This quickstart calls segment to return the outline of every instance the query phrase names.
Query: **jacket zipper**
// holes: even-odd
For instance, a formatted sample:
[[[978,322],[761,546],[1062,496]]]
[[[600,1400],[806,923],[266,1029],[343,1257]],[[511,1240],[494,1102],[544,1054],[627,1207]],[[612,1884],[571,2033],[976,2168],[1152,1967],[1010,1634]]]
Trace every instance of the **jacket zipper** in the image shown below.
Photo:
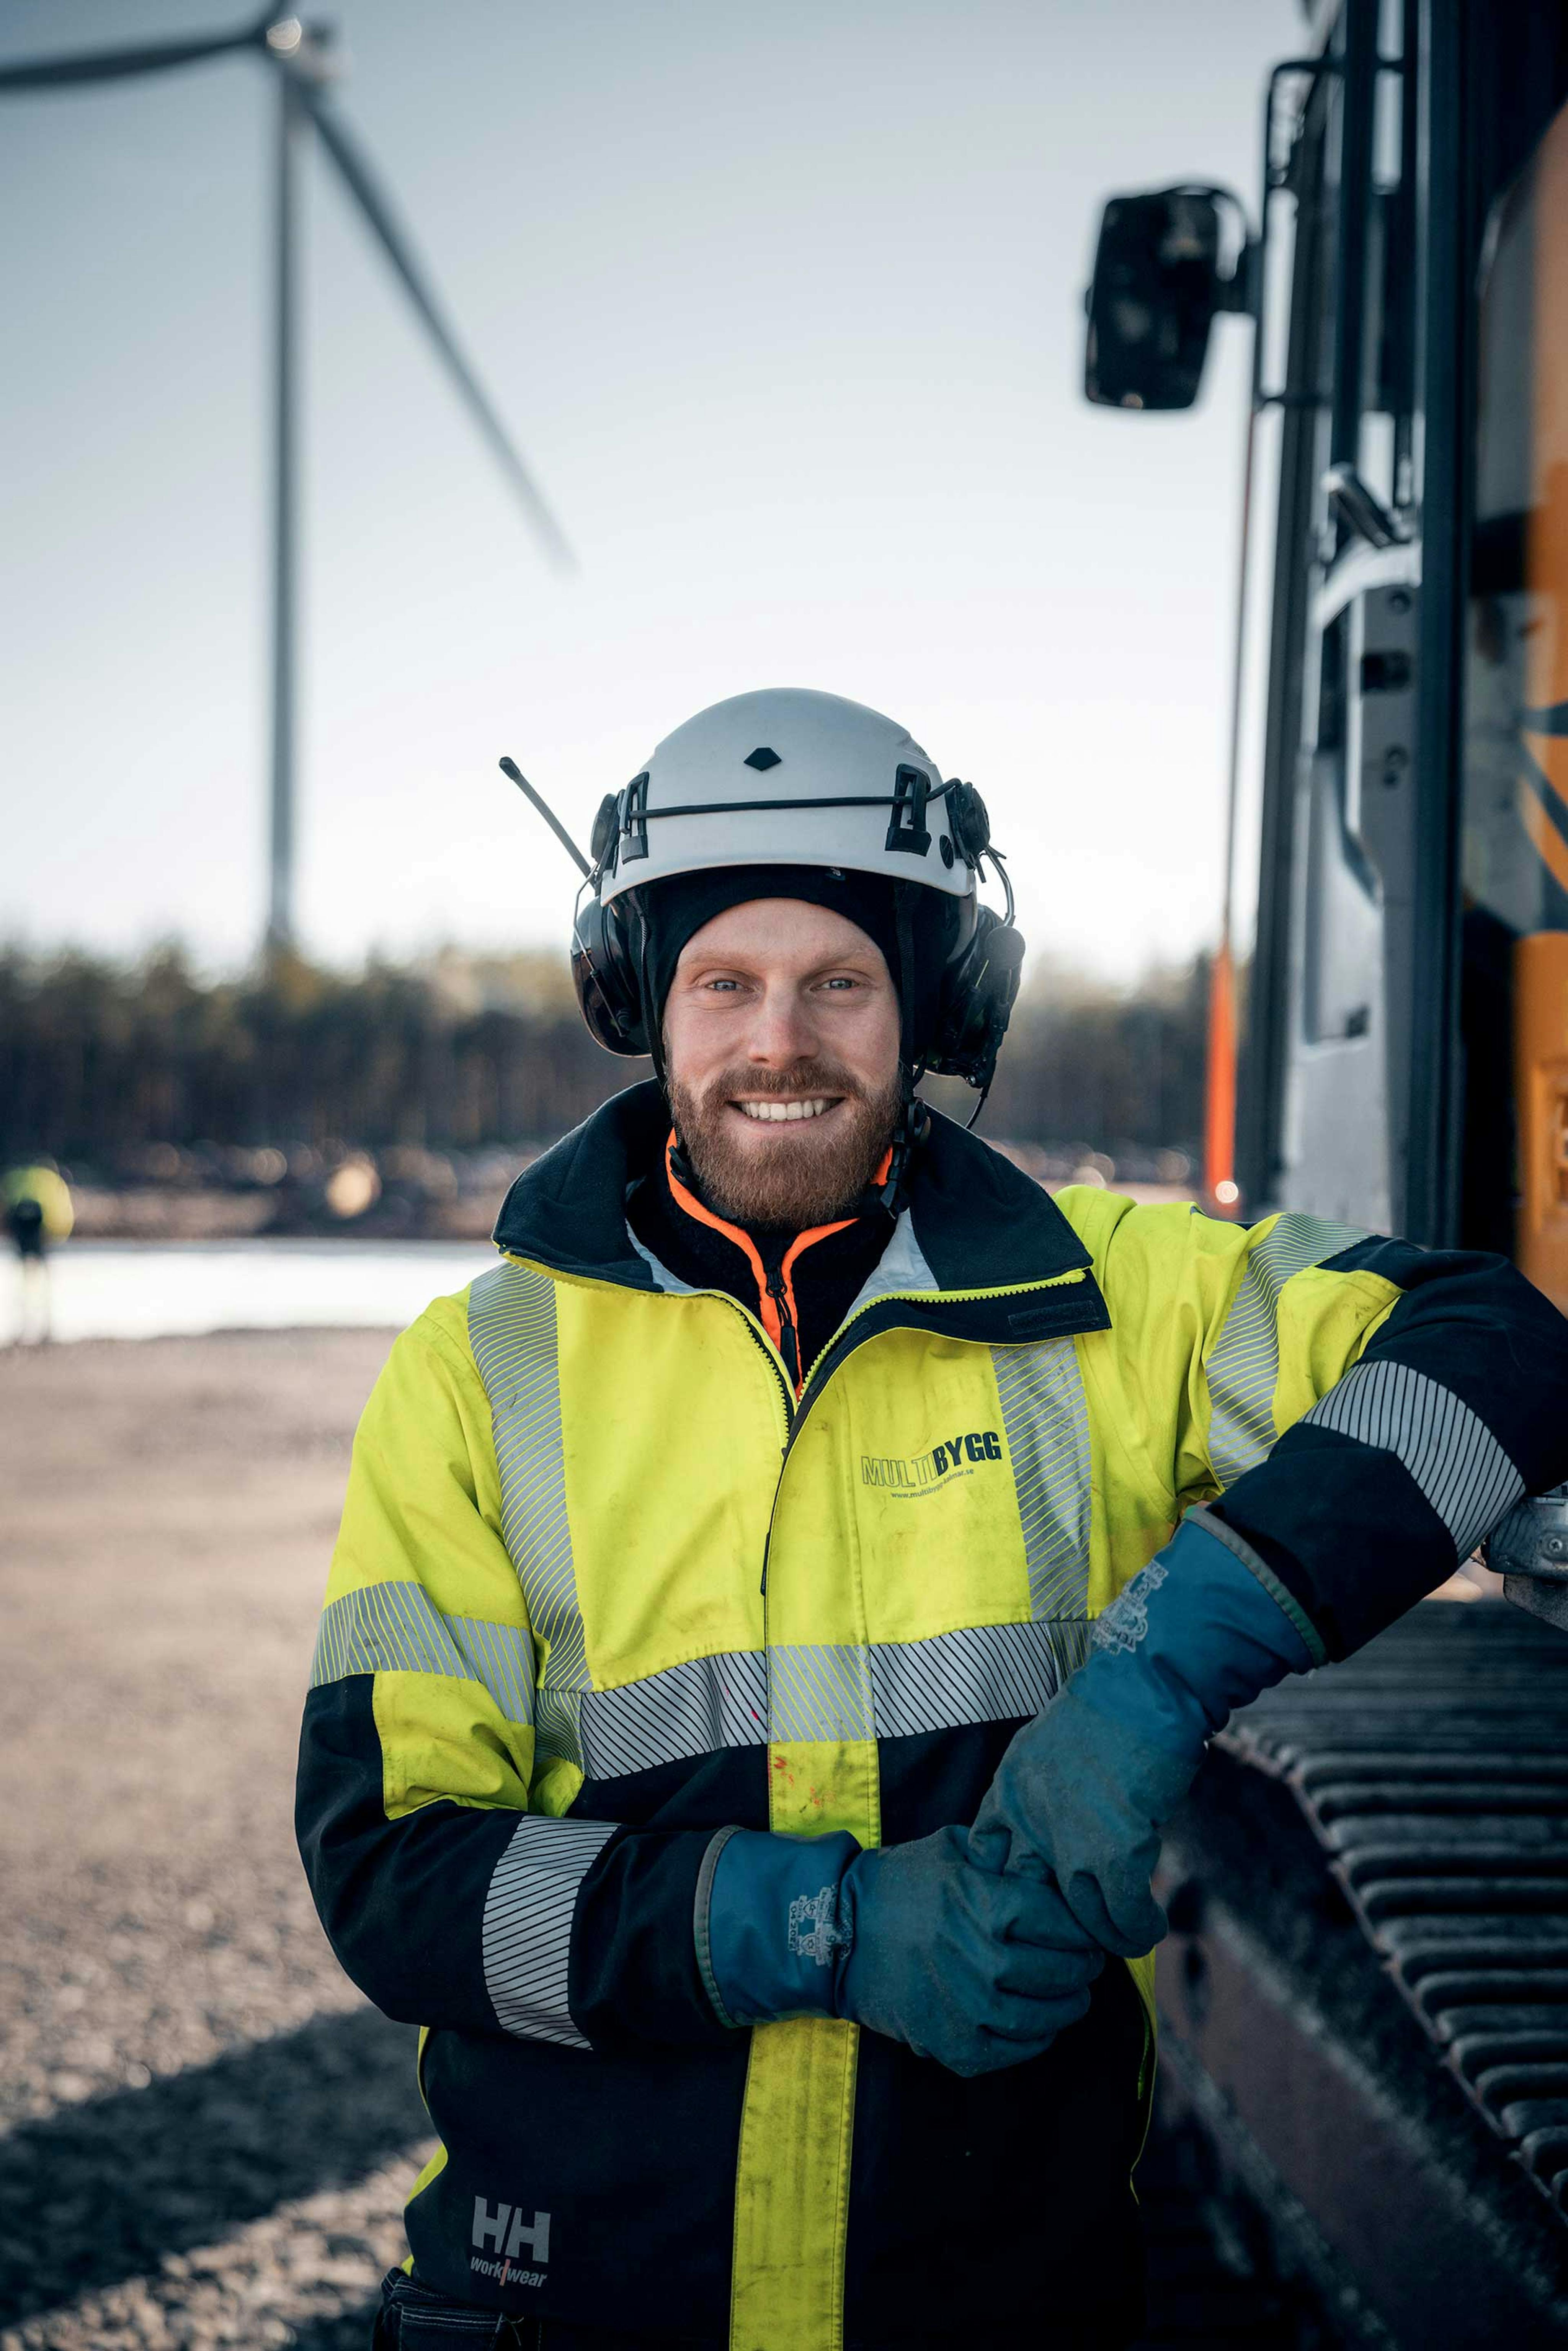
[[[780,1331],[779,1353],[783,1355],[789,1375],[798,1384],[801,1377],[799,1332],[791,1313],[789,1293],[780,1271],[768,1274],[767,1285],[768,1296],[773,1300]]]
[[[749,1311],[726,1292],[711,1291],[703,1294],[722,1298],[740,1313],[749,1334],[767,1360],[779,1388],[783,1407],[787,1434],[785,1450],[795,1415],[796,1399],[785,1367],[768,1335]]]
[[[747,1310],[726,1292],[709,1293],[723,1297],[740,1312],[747,1331],[765,1356],[778,1383],[784,1409],[786,1436],[780,1457],[780,1480],[783,1462],[787,1458],[795,1416],[796,1399],[778,1353],[766,1334]],[[777,1508],[779,1486],[777,1482],[765,1538],[759,1588],[764,1603],[764,1649],[767,1646],[766,1614],[768,1562],[773,1524]]]

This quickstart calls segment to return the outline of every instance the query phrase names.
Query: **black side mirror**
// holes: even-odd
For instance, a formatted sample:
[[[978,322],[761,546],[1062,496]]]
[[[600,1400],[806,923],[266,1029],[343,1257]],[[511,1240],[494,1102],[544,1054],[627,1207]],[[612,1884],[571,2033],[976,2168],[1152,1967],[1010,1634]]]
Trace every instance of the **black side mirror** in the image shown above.
[[[1176,410],[1192,406],[1199,388],[1215,310],[1240,307],[1240,267],[1229,277],[1220,276],[1219,190],[1177,188],[1154,193],[1113,197],[1103,208],[1087,308],[1085,392],[1091,402],[1140,410]]]

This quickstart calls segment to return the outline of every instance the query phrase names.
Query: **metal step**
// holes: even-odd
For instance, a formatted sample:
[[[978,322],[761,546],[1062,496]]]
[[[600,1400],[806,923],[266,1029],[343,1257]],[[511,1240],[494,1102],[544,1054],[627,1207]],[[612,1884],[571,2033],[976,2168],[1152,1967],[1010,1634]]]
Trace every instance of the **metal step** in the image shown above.
[[[1568,2226],[1568,1637],[1500,1602],[1423,1604],[1353,1659],[1289,1681],[1235,1717],[1218,1742],[1233,1755],[1291,1787],[1365,1935],[1456,2079],[1563,2222]]]

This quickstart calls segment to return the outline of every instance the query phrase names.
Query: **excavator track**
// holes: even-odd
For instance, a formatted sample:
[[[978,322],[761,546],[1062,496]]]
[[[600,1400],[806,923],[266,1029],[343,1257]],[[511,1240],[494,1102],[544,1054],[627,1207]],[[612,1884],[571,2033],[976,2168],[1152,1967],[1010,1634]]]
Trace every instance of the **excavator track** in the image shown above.
[[[1351,1659],[1309,1677],[1293,1677],[1235,1717],[1220,1742],[1232,1755],[1291,1789],[1372,1948],[1469,2100],[1564,2225],[1568,2225],[1568,1637],[1502,1602],[1424,1604]]]

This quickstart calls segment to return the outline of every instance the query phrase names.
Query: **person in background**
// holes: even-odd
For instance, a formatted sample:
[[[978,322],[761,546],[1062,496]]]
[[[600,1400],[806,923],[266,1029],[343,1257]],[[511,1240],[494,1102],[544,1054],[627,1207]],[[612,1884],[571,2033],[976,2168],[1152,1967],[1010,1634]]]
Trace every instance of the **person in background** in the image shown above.
[[[52,1308],[48,1252],[52,1245],[68,1238],[75,1217],[68,1187],[52,1160],[43,1159],[10,1169],[0,1179],[0,1201],[18,1265],[18,1304],[15,1333],[18,1343],[46,1343],[51,1335]]]

